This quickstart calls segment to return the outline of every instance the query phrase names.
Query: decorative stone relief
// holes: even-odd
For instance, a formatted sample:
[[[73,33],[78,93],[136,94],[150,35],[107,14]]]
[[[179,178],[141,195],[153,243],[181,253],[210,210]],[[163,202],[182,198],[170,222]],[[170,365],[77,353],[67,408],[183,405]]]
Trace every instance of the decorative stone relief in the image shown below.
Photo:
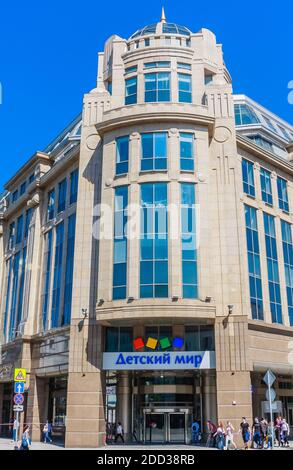
[[[98,134],[92,134],[88,136],[86,140],[86,145],[89,150],[94,150],[96,149],[98,144],[99,144],[100,138]]]
[[[224,143],[228,141],[231,138],[232,134],[231,130],[227,127],[224,126],[220,126],[215,129],[214,138],[216,142],[220,143]]]

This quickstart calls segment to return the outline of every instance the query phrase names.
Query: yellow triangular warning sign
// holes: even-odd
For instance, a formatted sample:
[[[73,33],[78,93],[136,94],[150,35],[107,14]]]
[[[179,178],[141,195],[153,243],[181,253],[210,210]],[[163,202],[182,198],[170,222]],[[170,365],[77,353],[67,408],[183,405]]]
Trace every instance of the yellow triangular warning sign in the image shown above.
[[[16,377],[16,381],[23,381],[25,379],[23,374],[21,370],[17,375]]]

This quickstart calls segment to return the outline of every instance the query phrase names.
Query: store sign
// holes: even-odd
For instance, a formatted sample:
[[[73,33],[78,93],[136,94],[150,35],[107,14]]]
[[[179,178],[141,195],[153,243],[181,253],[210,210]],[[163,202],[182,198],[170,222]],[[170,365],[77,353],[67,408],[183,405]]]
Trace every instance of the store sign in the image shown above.
[[[186,352],[126,352],[104,353],[103,356],[103,370],[157,370],[208,369],[215,369],[215,351],[190,351]]]

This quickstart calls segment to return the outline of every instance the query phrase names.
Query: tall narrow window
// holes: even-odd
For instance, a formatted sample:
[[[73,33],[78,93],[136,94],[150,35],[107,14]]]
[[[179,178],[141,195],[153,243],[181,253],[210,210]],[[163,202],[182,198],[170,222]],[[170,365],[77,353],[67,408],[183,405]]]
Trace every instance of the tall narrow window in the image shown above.
[[[191,75],[186,74],[178,73],[178,82],[179,98],[179,102],[187,103],[191,103],[192,101],[192,88]]]
[[[137,104],[137,77],[133,77],[126,80],[125,81],[125,105]]]
[[[193,134],[187,133],[180,133],[180,168],[181,170],[190,171],[194,171],[194,139]]]
[[[113,272],[113,300],[124,299],[126,298],[127,288],[127,235],[126,231],[127,221],[128,191],[128,186],[117,187],[115,191],[115,209],[114,232],[114,249]]]
[[[31,208],[29,208],[26,212],[25,227],[24,238],[27,238],[29,233],[29,230],[32,219],[33,213],[33,209]]]
[[[279,208],[283,210],[285,212],[289,212],[288,192],[287,189],[287,181],[284,179],[280,177],[278,177],[277,180],[278,196],[279,204]]]
[[[12,257],[10,257],[6,262],[6,281],[5,302],[5,308],[4,317],[3,334],[6,341],[6,337],[7,333],[7,327],[9,319],[9,310],[10,296],[11,288],[12,268]]]
[[[26,246],[23,250],[22,258],[21,262],[21,266],[20,283],[19,292],[18,307],[16,324],[15,326],[17,331],[23,319],[23,299],[25,283],[26,264],[27,250]]]
[[[196,221],[195,198],[195,186],[191,183],[181,183],[181,226],[182,248],[182,282],[183,298],[197,298],[198,296],[197,261],[196,236]]]
[[[14,247],[15,239],[15,222],[12,222],[9,227],[9,234],[8,245],[8,249],[10,249],[10,250]]]
[[[128,174],[129,156],[129,136],[124,136],[116,139],[116,175],[124,174]]]
[[[78,186],[78,169],[77,169],[70,173],[70,204],[73,204],[77,202]]]
[[[162,183],[148,184],[141,185],[141,240],[140,263],[140,298],[168,297],[168,227],[167,204],[167,183]]]
[[[67,249],[66,254],[65,280],[64,301],[64,305],[61,326],[70,324],[71,315],[72,297],[73,276],[74,256],[75,231],[76,221],[76,214],[72,214],[68,219]]]
[[[262,285],[261,273],[259,241],[257,219],[257,212],[255,208],[245,205],[245,216],[246,228],[247,246],[248,264],[251,311],[253,320],[264,320]]]
[[[283,249],[285,272],[285,276],[287,296],[288,308],[289,317],[290,325],[293,326],[293,250],[292,233],[292,229],[291,224],[287,222],[282,220],[281,223],[282,235]]]
[[[16,239],[16,244],[18,244],[22,241],[23,233],[23,215],[22,215],[18,217],[17,222]]]
[[[254,167],[253,163],[244,159],[242,161],[242,165],[243,185],[243,192],[255,198],[254,172]]]
[[[55,189],[52,189],[52,190],[48,192],[48,196],[47,215],[47,219],[48,221],[53,219],[55,214]]]
[[[170,72],[160,72],[158,73],[145,74],[145,102],[170,102]]]
[[[65,179],[61,181],[58,186],[59,190],[58,191],[58,213],[59,213],[65,210],[66,206],[66,202],[67,184],[67,179]]]
[[[45,234],[45,247],[44,260],[43,283],[42,308],[42,317],[43,331],[47,330],[48,326],[48,313],[50,293],[51,270],[52,252],[53,231],[51,230]]]
[[[142,171],[149,170],[163,170],[167,169],[167,133],[148,133],[146,134],[142,134],[141,138],[142,140],[142,152],[141,169]]]
[[[275,221],[274,217],[268,214],[264,213],[264,225],[265,233],[266,251],[267,259],[268,277],[269,287],[270,307],[272,319],[272,323],[282,323],[282,311],[281,298],[280,285],[279,274],[278,261],[277,248],[275,228]]]
[[[53,329],[60,326],[60,300],[61,294],[62,272],[63,246],[64,242],[64,222],[63,222],[56,226],[56,239],[55,252],[54,275],[52,297],[51,325]]]
[[[12,340],[15,336],[16,328],[17,296],[18,292],[19,276],[20,256],[20,252],[19,252],[14,256],[13,263],[13,270],[12,293],[11,303],[10,314],[9,336],[9,340]]]
[[[260,171],[261,189],[263,203],[264,202],[268,204],[271,205],[273,204],[272,190],[271,177],[271,173],[263,168],[261,168]]]

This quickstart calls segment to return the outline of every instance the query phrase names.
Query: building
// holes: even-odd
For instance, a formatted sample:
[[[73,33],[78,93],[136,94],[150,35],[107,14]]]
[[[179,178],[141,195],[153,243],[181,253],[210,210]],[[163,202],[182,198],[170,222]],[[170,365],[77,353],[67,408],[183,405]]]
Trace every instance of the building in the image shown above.
[[[188,28],[167,22],[163,12],[161,21],[140,29],[127,40],[114,35],[106,42],[104,52],[100,53],[96,88],[84,96],[83,111],[43,152],[37,152],[8,182],[0,203],[1,356],[0,377],[0,418],[2,436],[8,430],[7,424],[12,415],[13,367],[26,367],[28,378],[23,421],[33,424],[33,438],[38,440],[44,421],[53,421],[53,432],[69,447],[96,447],[106,442],[106,424],[122,421],[127,439],[135,435],[143,442],[189,442],[192,419],[199,419],[204,432],[206,419],[232,421],[237,428],[242,416],[267,415],[263,374],[270,367],[276,375],[276,413],[284,413],[293,427],[293,243],[292,238],[293,192],[293,127],[244,95],[233,95],[232,81],[224,62],[222,48],[211,31],[205,29],[193,34]]]

